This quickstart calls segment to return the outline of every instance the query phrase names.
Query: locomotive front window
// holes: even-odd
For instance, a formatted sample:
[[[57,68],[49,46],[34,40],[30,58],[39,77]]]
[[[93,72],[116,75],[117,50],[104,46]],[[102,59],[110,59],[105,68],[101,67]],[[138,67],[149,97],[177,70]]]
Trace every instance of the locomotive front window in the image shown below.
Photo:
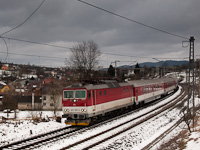
[[[74,98],[74,91],[64,91],[63,94],[63,98],[65,99]]]
[[[79,90],[81,91],[78,90],[76,91],[75,92],[75,98],[86,98],[86,91],[84,90]]]

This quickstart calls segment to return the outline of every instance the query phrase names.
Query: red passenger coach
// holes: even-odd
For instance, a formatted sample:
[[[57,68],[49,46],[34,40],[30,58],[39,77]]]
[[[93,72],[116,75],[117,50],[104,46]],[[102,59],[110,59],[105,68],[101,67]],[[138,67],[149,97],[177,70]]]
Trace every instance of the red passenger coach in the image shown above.
[[[67,118],[65,122],[66,124],[77,125],[88,125],[96,120],[97,120],[111,112],[124,108],[128,108],[137,105],[149,102],[158,98],[172,91],[177,88],[177,81],[173,78],[160,78],[162,79],[142,80],[138,80],[119,83],[113,80],[104,81],[104,83],[98,84],[85,84],[87,85],[79,84],[73,85],[67,88],[63,89],[63,96],[62,100],[63,108],[63,118]]]

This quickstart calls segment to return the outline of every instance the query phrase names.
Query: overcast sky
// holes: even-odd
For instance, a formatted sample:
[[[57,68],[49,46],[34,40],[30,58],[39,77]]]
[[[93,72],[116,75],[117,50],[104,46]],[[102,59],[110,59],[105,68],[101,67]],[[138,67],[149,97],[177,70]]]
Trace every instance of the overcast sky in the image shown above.
[[[43,4],[31,18],[20,27],[1,36],[12,38],[56,45],[68,47],[72,47],[80,42],[92,40],[97,43],[102,53],[99,66],[107,67],[116,60],[120,61],[117,65],[128,65],[137,61],[138,63],[145,62],[157,62],[153,59],[166,60],[161,58],[167,58],[171,60],[182,60],[189,55],[189,47],[185,48],[182,47],[182,41],[188,41],[186,39],[166,34],[129,21],[87,5],[76,0],[46,0]],[[195,36],[195,55],[199,55],[200,23],[200,0],[84,0],[87,2],[110,11],[131,19],[162,30],[188,38]],[[32,64],[44,66],[65,66],[65,59],[69,59],[70,50],[62,48],[40,45],[17,41],[10,39],[5,39],[7,43],[9,54],[6,61],[21,64]],[[1,34],[23,22],[38,6],[43,0],[0,0],[0,34]],[[6,57],[6,48],[2,39],[0,39],[0,60],[4,61]],[[16,55],[18,54],[32,55],[33,56]],[[127,55],[125,56],[116,56],[118,55]],[[118,54],[116,55],[109,55],[111,54]],[[55,58],[48,58],[50,57],[57,57]]]

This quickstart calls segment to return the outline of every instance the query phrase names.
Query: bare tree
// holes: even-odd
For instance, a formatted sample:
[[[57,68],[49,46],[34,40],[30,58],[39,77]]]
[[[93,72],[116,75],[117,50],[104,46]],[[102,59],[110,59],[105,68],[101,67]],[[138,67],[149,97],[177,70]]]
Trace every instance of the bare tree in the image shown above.
[[[191,129],[190,125],[192,121],[192,118],[191,109],[187,110],[186,106],[185,108],[184,106],[180,111],[180,112],[179,116],[183,118],[183,122],[185,122],[185,124],[186,124],[189,131],[191,134]]]
[[[50,94],[51,100],[52,105],[53,103],[53,109],[55,117],[57,112],[57,111],[59,107],[60,103],[59,100],[60,102],[60,97],[62,92],[62,88],[60,83],[58,82],[52,82],[49,84],[48,93]]]
[[[17,116],[17,112],[16,110],[18,106],[17,105],[16,97],[15,96],[16,94],[14,89],[13,88],[9,88],[11,89],[7,91],[6,92],[3,98],[3,109],[7,109],[7,119],[9,115],[8,112],[9,114],[9,110],[14,110],[15,116],[14,115],[15,120]]]
[[[80,80],[85,79],[87,79],[87,77],[90,77],[91,71],[97,66],[99,62],[99,58],[101,54],[100,50],[98,49],[98,45],[93,41],[84,42],[86,41],[83,42],[77,45],[72,48],[71,47],[70,63],[71,67],[78,71],[79,73],[79,78]]]

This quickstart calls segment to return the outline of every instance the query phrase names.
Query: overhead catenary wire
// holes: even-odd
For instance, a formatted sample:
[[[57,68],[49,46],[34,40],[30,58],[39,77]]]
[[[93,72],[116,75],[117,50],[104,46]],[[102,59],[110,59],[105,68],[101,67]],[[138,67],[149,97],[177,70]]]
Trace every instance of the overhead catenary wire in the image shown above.
[[[8,37],[3,37],[1,38],[9,39],[14,41],[18,41],[23,42],[35,44],[47,46],[54,47],[68,49],[72,49],[69,47],[63,46],[51,44],[44,43],[35,41],[26,40],[14,38]]]
[[[5,39],[1,37],[2,41],[3,40],[6,47],[6,53],[5,51],[6,55],[6,56],[3,62],[7,62],[6,61],[8,57],[8,47],[7,43]]]
[[[32,57],[39,57],[43,58],[41,57],[45,58],[58,59],[65,59],[67,58],[61,57],[56,57],[50,56],[38,55],[28,54],[18,53],[14,53],[8,52],[9,55],[18,55]],[[0,53],[4,54],[8,54],[5,52],[0,52]]]
[[[85,4],[93,7],[108,13],[124,19],[138,24],[144,26],[158,31],[163,33],[171,35],[177,37],[189,40],[189,38],[179,35],[173,33],[160,29],[156,27],[151,26],[135,20],[129,18],[118,14],[105,9],[100,7],[87,2],[80,0],[76,0]]]
[[[25,19],[25,20],[15,27],[1,34],[0,36],[2,39],[2,35],[3,35],[12,31],[16,29],[22,25],[30,19],[42,5],[45,1],[46,0],[43,0],[39,5],[31,14],[32,15],[27,16],[29,17]]]
[[[2,37],[2,38],[16,41],[29,43],[34,44],[42,45],[47,46],[58,48],[67,49],[65,50],[70,50],[74,47],[61,46],[59,45],[49,44],[40,42],[27,40],[20,39],[8,37]],[[102,51],[102,54],[109,55],[119,56],[126,57],[131,57],[144,58],[148,58],[152,59],[152,57],[144,56],[132,56],[123,54],[109,53],[105,52],[104,54]],[[157,59],[184,59],[182,58],[160,58],[160,57]],[[11,54],[10,52],[9,54]]]

